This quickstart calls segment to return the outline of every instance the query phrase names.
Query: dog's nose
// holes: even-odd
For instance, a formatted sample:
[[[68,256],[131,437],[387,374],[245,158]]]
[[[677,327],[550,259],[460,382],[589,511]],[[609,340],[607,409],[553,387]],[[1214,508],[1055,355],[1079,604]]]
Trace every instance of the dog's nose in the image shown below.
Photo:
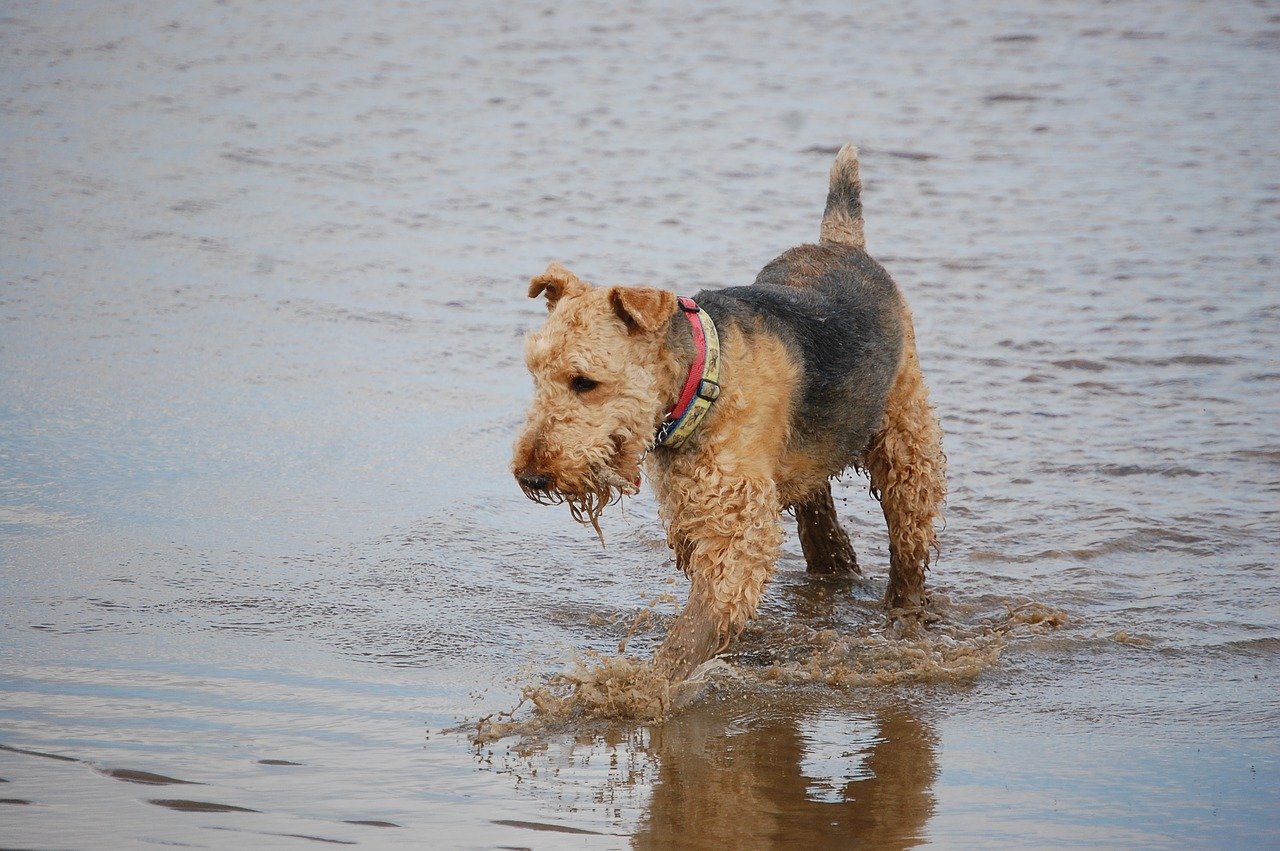
[[[547,490],[550,484],[550,480],[547,476],[531,471],[527,470],[520,473],[517,477],[521,485],[528,489],[541,492]]]

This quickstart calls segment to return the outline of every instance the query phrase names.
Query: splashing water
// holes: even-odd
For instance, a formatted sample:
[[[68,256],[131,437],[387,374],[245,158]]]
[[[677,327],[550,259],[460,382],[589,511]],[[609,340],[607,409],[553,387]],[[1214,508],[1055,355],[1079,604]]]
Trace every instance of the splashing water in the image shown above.
[[[933,593],[927,609],[929,628],[909,637],[896,636],[894,625],[879,622],[848,630],[778,623],[776,617],[762,617],[748,627],[729,650],[697,668],[687,679],[667,677],[664,666],[625,655],[625,644],[641,627],[659,620],[651,606],[638,614],[615,656],[592,651],[574,656],[566,670],[549,676],[543,683],[522,687],[520,701],[512,709],[485,715],[468,726],[468,736],[478,745],[517,735],[531,740],[571,730],[591,721],[660,721],[711,692],[755,691],[804,684],[846,689],[883,687],[906,682],[968,681],[997,664],[1008,643],[1015,638],[1044,635],[1065,627],[1072,621],[1066,612],[1038,601],[1003,601],[1003,612],[976,614],[976,604],[956,604],[945,593]],[[667,618],[666,627],[680,621]]]

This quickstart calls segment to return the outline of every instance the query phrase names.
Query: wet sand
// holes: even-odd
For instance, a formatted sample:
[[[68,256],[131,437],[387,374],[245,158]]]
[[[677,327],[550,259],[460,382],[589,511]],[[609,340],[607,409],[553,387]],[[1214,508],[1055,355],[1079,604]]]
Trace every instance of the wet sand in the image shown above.
[[[585,2],[540,9],[481,3],[440,10],[397,4],[5,4],[0,28],[0,845],[27,848],[307,846],[329,841],[379,847],[1268,847],[1280,833],[1280,596],[1280,362],[1278,293],[1280,8],[1263,4],[946,4],[923,0],[856,10],[832,4],[640,9]],[[830,157],[845,140],[861,145],[868,244],[912,300],[923,367],[946,432],[952,490],[933,583],[939,620],[924,642],[886,642],[876,634],[887,556],[880,512],[853,475],[835,493],[868,580],[808,579],[793,528],[763,609],[701,701],[659,724],[587,719],[474,745],[467,731],[591,651],[609,658],[644,612],[627,652],[651,655],[682,595],[648,489],[603,516],[606,548],[562,511],[527,503],[505,469],[529,393],[520,340],[541,318],[523,286],[554,257],[595,282],[650,283],[683,292],[747,282],[781,249],[816,237]]]

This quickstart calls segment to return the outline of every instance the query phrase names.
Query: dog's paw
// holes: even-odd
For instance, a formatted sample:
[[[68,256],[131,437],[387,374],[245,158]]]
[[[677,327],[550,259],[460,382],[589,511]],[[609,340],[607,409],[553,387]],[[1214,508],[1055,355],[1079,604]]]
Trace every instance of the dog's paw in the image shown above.
[[[730,664],[719,658],[712,658],[698,666],[685,680],[672,686],[670,707],[671,711],[679,711],[699,701],[713,685],[743,681],[744,677]]]

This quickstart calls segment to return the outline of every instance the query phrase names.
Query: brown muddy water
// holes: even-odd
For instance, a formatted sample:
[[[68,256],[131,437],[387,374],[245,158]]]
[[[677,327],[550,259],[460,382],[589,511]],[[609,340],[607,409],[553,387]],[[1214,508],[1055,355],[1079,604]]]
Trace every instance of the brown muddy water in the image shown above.
[[[0,5],[0,746],[0,847],[313,847],[318,842],[413,848],[1280,847],[1280,516],[1280,105],[1280,4],[1200,2],[631,5],[14,2]],[[888,642],[876,634],[887,552],[878,510],[852,475],[836,491],[868,580],[810,582],[792,532],[762,613],[697,703],[660,724],[580,720],[474,745],[466,732],[590,651],[608,658],[640,616],[628,653],[645,658],[682,597],[648,491],[605,514],[606,548],[562,511],[527,503],[506,468],[530,392],[520,340],[541,319],[524,283],[555,257],[593,281],[647,283],[682,291],[747,282],[778,251],[816,236],[832,151],[845,140],[862,145],[868,243],[908,293],[950,460],[952,496],[932,581],[939,620],[924,642]]]

